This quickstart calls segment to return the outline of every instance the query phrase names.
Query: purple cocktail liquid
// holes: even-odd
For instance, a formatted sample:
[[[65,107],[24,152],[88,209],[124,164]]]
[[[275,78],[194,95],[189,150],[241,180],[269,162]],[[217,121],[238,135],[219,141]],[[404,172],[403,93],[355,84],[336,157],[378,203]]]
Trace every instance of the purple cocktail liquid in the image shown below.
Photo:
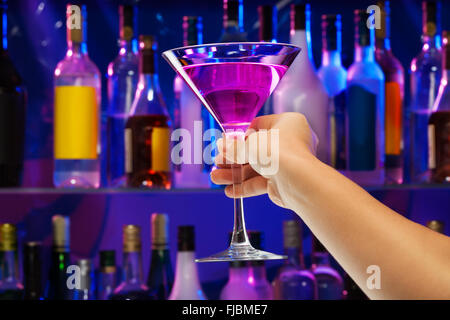
[[[275,88],[286,71],[288,67],[280,65],[273,65],[261,63],[245,62],[225,62],[221,63],[202,64],[186,66],[184,70],[200,92],[206,101],[211,113],[215,116],[222,126],[225,131],[246,130],[258,112]]]

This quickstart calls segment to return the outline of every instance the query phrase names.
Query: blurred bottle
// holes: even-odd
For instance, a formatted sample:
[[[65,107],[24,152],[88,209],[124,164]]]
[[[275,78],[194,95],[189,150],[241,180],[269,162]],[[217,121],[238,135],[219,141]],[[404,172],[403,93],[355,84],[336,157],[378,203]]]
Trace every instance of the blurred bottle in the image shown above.
[[[443,36],[444,49],[443,52],[443,63],[442,67],[443,71],[439,91],[435,101],[429,121],[428,127],[429,157],[430,181],[438,183],[450,183],[450,86],[448,82],[450,79],[450,31],[444,31]]]
[[[77,263],[80,270],[80,288],[75,290],[74,291],[74,300],[95,300],[95,283],[94,279],[92,261],[89,259],[80,259]]]
[[[429,220],[431,221],[427,221],[426,226],[430,229],[437,232],[445,235],[445,224],[443,221],[437,220]]]
[[[16,227],[10,223],[0,224],[0,300],[20,300],[23,296],[23,286],[19,279],[17,241],[17,236]]]
[[[125,172],[125,157],[124,140],[125,124],[131,108],[136,91],[139,76],[138,69],[139,59],[137,53],[137,43],[134,32],[137,13],[134,6],[126,5],[124,6],[119,6],[119,26],[120,30],[119,51],[119,55],[108,65],[108,103],[107,120],[106,124],[107,128],[107,177],[109,186],[118,187],[125,186],[126,181]]]
[[[130,111],[125,130],[125,169],[127,176],[127,186],[131,187],[154,188],[170,189],[172,180],[170,157],[170,137],[171,121],[161,92],[157,70],[157,42],[153,36],[141,35],[139,39],[140,56],[138,89]]]
[[[423,44],[421,52],[411,61],[411,97],[409,115],[410,135],[409,139],[410,143],[410,178],[413,183],[427,182],[429,178],[428,161],[428,123],[438,91],[442,73],[442,56],[439,29],[440,31],[440,3],[436,1],[431,0],[422,2],[423,17],[422,24],[423,33],[421,39]]]
[[[0,187],[16,187],[20,186],[22,177],[25,139],[25,123],[26,91],[21,78],[8,54],[7,23],[7,4],[6,0],[0,0],[0,99]]]
[[[175,280],[168,300],[206,300],[205,294],[203,293],[198,276],[197,266],[195,262],[195,235],[194,226],[178,226],[178,250],[177,255]]]
[[[54,73],[54,84],[55,88],[54,99],[54,173],[53,178],[55,187],[68,188],[74,187],[79,188],[98,188],[100,184],[100,163],[99,159],[100,147],[100,135],[101,77],[97,66],[89,59],[86,41],[86,10],[84,6],[69,5],[67,7],[67,41],[68,49],[65,57],[57,66]]]
[[[309,6],[301,5],[291,5],[291,24],[290,43],[299,46],[303,50],[296,58],[276,89],[273,93],[274,109],[274,113],[291,112],[298,112],[304,114],[315,133],[317,134],[320,142],[318,146],[317,157],[323,161],[327,161],[328,157],[329,142],[328,135],[328,96],[324,86],[315,72],[314,66],[309,58],[307,49],[310,44],[307,40],[306,23],[306,11],[309,10]]]
[[[151,258],[149,271],[147,279],[147,285],[151,292],[155,294],[156,298],[160,300],[166,300],[168,297],[172,288],[174,276],[170,258],[169,243],[169,218],[167,214],[157,213],[153,213],[151,216]]]
[[[100,258],[100,270],[98,279],[97,292],[97,300],[108,300],[110,296],[113,292],[116,286],[116,269],[115,250],[103,250],[99,252]]]
[[[244,31],[243,24],[243,0],[223,0],[223,29],[221,37],[219,42],[247,42],[247,35]]]
[[[342,42],[341,41],[341,16],[339,15],[322,15],[322,64],[318,71],[318,75],[326,89],[328,96],[328,130],[329,148],[327,161],[330,165],[339,170],[344,170],[346,167],[346,124],[345,101],[347,74],[346,69],[342,66],[341,57]]]
[[[273,300],[273,289],[271,284],[267,279],[265,263],[262,259],[258,261],[249,261],[250,268],[250,272],[248,280],[251,286],[255,289],[257,296],[257,300]],[[250,242],[255,249],[262,250],[262,233],[259,231],[248,231],[249,238]]]
[[[355,10],[355,60],[348,70],[347,85],[347,164],[346,176],[358,183],[365,185],[379,185],[384,183],[384,155],[385,151],[384,116],[384,74],[375,60],[374,51],[374,29],[369,29],[366,24],[370,15],[364,10]]]
[[[39,242],[27,242],[24,247],[23,256],[23,264],[24,286],[24,300],[43,300],[42,272],[43,261],[42,260],[42,244]]]
[[[274,289],[274,297],[278,300],[312,300],[317,299],[317,286],[315,277],[312,272],[311,272],[305,268],[302,247],[302,232],[300,223],[296,220],[283,221],[284,250],[288,258],[283,265],[278,271],[273,283]]]

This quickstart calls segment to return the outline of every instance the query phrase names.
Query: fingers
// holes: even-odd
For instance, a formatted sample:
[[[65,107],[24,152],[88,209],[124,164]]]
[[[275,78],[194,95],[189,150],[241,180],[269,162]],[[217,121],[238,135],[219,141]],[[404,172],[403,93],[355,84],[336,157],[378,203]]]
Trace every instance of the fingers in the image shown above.
[[[232,184],[233,181],[232,176],[232,170],[229,165],[226,167],[220,167],[216,169],[211,172],[211,179],[213,183],[220,185],[227,185]],[[252,178],[259,175],[258,174],[258,173],[253,170],[249,164],[243,166],[243,179],[244,181]]]
[[[225,195],[231,198],[245,197],[249,197],[261,195],[267,193],[267,179],[261,176],[256,176],[245,181],[241,184],[230,185],[225,188]]]
[[[268,115],[262,116],[255,118],[254,119],[251,123],[248,129],[258,130],[262,129],[266,129],[268,130],[272,128],[275,122],[279,119],[279,115],[274,114],[272,115]]]

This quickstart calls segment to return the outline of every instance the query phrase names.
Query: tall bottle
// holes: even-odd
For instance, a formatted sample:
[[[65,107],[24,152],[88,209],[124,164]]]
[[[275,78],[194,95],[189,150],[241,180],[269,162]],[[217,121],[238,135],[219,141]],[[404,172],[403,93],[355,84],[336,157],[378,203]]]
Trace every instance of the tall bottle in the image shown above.
[[[398,59],[393,55],[390,44],[390,5],[389,1],[379,1],[378,5],[381,9],[381,28],[375,30],[376,38],[376,42],[375,57],[385,76],[385,159],[385,175],[386,183],[391,184],[401,184],[403,181],[403,110],[404,88],[404,71],[402,66]]]
[[[317,155],[322,161],[327,161],[328,157],[329,142],[328,135],[328,95],[311,62],[308,56],[308,50],[309,42],[307,42],[305,5],[291,5],[291,20],[290,43],[299,46],[303,50],[296,58],[276,89],[273,93],[274,109],[274,113],[291,112],[298,112],[304,114],[315,133],[317,134],[320,142],[318,146]]]
[[[302,233],[301,226],[297,220],[283,221],[284,250],[288,258],[283,265],[278,271],[273,283],[274,289],[274,298],[277,300],[312,300],[317,299],[317,286],[315,277],[312,272],[311,272],[305,268],[302,247]]]
[[[125,123],[131,108],[136,91],[139,75],[138,64],[139,66],[139,60],[137,52],[137,42],[135,38],[135,23],[136,17],[135,8],[129,5],[119,6],[119,33],[120,37],[119,44],[119,55],[108,65],[108,99],[107,126],[107,171],[108,185],[115,187],[124,186],[126,182],[125,171],[125,154],[124,139]]]
[[[273,300],[274,297],[272,285],[270,283],[267,279],[265,263],[262,259],[258,261],[249,261],[250,271],[248,281],[253,288],[254,288],[257,295],[257,300]],[[255,249],[262,250],[262,233],[259,231],[248,231],[249,239],[252,245]]]
[[[168,215],[159,213],[153,213],[151,217],[151,258],[149,271],[147,279],[147,285],[150,289],[152,293],[154,293],[157,299],[162,300],[166,300],[168,297],[172,288],[174,276],[170,258],[169,243],[169,220]]]
[[[175,165],[175,184],[177,188],[208,188],[210,185],[209,173],[214,159],[203,159],[203,136],[206,129],[214,128],[214,120],[213,118],[188,86],[181,77],[177,74],[174,79],[174,87],[175,101],[174,110],[175,120],[174,129],[188,130],[190,137],[185,138],[180,135],[181,142],[178,144],[183,148],[181,152],[180,157],[183,162]],[[197,45],[202,44],[203,32],[202,18],[195,16],[183,16],[183,46]],[[187,152],[187,157],[183,157],[185,152]],[[172,150],[176,150],[177,146]]]
[[[42,244],[39,242],[27,242],[24,247],[23,256],[23,264],[24,286],[24,300],[43,300],[43,296],[42,275],[42,268],[43,264],[42,257]]]
[[[313,242],[312,265],[311,269],[317,281],[318,295],[318,300],[338,300],[343,299],[344,287],[343,279],[340,275],[330,264],[330,255],[323,245],[319,242],[317,238],[313,237]]]
[[[375,60],[374,53],[374,28],[368,28],[366,24],[370,15],[363,10],[355,10],[355,60],[348,70],[347,85],[347,176],[356,182],[364,185],[383,184],[384,180],[384,109],[384,74]]]
[[[113,292],[116,286],[116,273],[115,250],[103,250],[99,252],[100,258],[100,271],[98,279],[97,289],[97,300],[108,300],[110,296]]]
[[[136,93],[125,129],[125,169],[127,176],[127,186],[132,187],[170,189],[172,180],[170,164],[170,134],[171,122],[159,84],[159,80],[157,72],[157,42],[153,36],[141,35],[139,39],[139,81]]]
[[[122,281],[114,291],[114,293],[108,298],[111,300],[154,300],[143,280],[142,267],[141,244],[141,236],[140,227],[133,225],[125,225],[123,228],[123,252]]]
[[[344,170],[346,167],[346,124],[345,101],[347,74],[347,70],[343,67],[341,57],[342,44],[341,23],[341,17],[338,13],[337,15],[322,15],[322,61],[321,66],[318,71],[318,75],[322,82],[328,94],[328,131],[329,148],[327,161],[330,165],[339,170]]]
[[[445,225],[443,221],[437,220],[429,220],[431,221],[427,221],[426,226],[430,229],[439,233],[444,234],[445,234]]]
[[[6,0],[0,1],[0,95],[0,178],[0,187],[20,187],[23,168],[25,125],[26,91],[19,74],[13,64],[8,53],[7,24],[7,5]]]
[[[438,183],[450,183],[450,86],[448,83],[450,80],[450,31],[443,31],[443,38],[444,47],[443,52],[443,62],[442,67],[443,71],[439,91],[435,101],[429,121],[428,127],[429,157],[430,181]]]
[[[81,259],[77,261],[80,272],[80,288],[75,290],[74,295],[74,300],[95,300],[95,285],[93,271],[92,261],[89,259]]]
[[[23,286],[19,279],[17,245],[17,239],[16,226],[6,223],[1,225],[0,226],[0,300],[18,300],[22,299],[23,293]]]
[[[422,25],[423,30],[421,39],[423,44],[421,52],[411,61],[411,98],[409,112],[410,138],[410,177],[411,181],[416,183],[425,182],[429,180],[428,155],[428,123],[438,91],[442,73],[442,56],[439,29],[440,31],[440,21],[439,17],[440,9],[440,2],[434,1],[422,1],[423,16]]]
[[[198,275],[197,266],[195,262],[195,235],[194,226],[178,226],[178,248],[176,266],[175,280],[168,300],[206,300],[206,297],[202,290]]]
[[[65,57],[57,66],[54,73],[54,173],[53,178],[55,187],[68,188],[72,187],[83,188],[98,188],[100,184],[100,163],[99,159],[100,147],[100,123],[101,77],[98,69],[88,56],[86,40],[86,11],[85,6],[80,7],[68,4],[67,9],[67,41],[68,49]]]
[[[247,42],[247,35],[244,31],[243,22],[243,0],[223,0],[223,31],[219,42]]]
[[[50,271],[46,288],[46,293],[45,295],[46,299],[55,300],[73,300],[73,292],[68,289],[67,282],[68,277],[67,272],[67,267],[71,264],[70,259],[70,222],[69,217],[58,215],[52,216],[53,242],[51,252]]]

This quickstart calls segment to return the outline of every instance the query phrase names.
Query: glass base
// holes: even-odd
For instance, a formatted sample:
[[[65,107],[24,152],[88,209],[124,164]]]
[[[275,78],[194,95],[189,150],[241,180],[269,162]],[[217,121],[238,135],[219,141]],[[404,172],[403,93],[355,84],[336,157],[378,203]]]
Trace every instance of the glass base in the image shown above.
[[[194,260],[197,262],[215,262],[238,261],[266,260],[273,260],[286,259],[288,256],[279,255],[264,251],[255,249],[249,244],[243,245],[232,245],[226,250],[208,257]]]

